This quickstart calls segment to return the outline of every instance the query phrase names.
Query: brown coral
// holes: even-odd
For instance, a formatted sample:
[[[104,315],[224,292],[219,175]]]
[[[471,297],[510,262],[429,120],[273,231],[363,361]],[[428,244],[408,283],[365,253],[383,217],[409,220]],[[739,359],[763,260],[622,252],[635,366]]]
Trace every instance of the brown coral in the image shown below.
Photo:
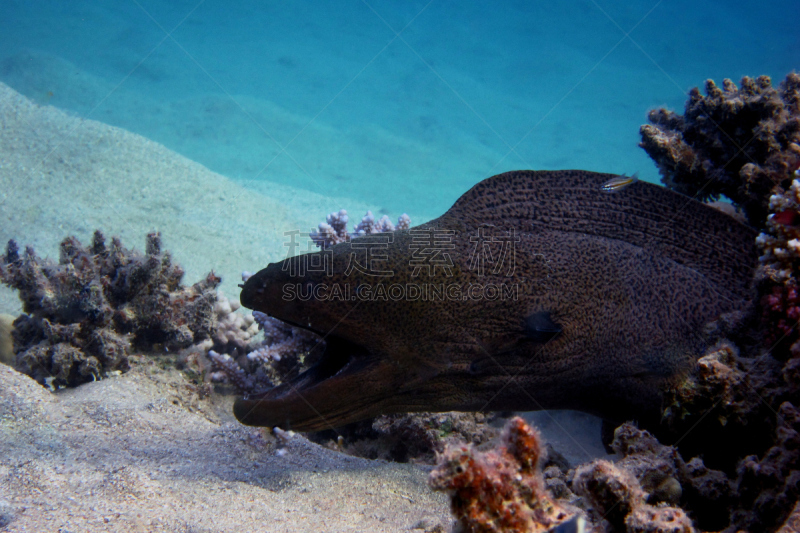
[[[770,405],[778,405],[785,395],[779,362],[770,357],[742,357],[730,342],[721,342],[710,349],[695,365],[686,377],[665,393],[661,432],[660,436],[669,439],[681,439],[680,449],[689,457],[714,450],[713,454],[706,454],[706,460],[712,467],[732,472],[738,459],[748,454],[763,452],[770,445],[774,422]]]
[[[661,505],[679,505],[691,512],[693,518],[699,526],[706,530],[719,530],[728,524],[729,506],[733,497],[732,483],[722,471],[709,469],[698,456],[686,463],[675,447],[662,445],[654,436],[647,431],[639,429],[627,422],[615,430],[612,448],[623,457],[616,463],[616,467],[633,475],[647,494],[646,499],[647,503]]]
[[[38,381],[56,386],[73,386],[102,377],[107,372],[128,369],[128,355],[131,345],[144,350],[181,349],[210,336],[216,327],[216,319],[213,311],[219,278],[212,273],[191,288],[181,285],[183,270],[172,262],[170,253],[161,251],[160,233],[148,234],[144,255],[125,248],[116,237],[108,247],[101,232],[96,231],[91,246],[85,247],[73,236],[61,242],[59,263],[39,258],[31,247],[21,255],[15,242],[9,241],[5,255],[0,258],[0,281],[19,291],[25,313],[14,321],[15,366]]]
[[[788,402],[784,402],[779,409],[775,443],[760,459],[755,456],[748,456],[739,464],[737,485],[739,497],[738,510],[733,513],[732,521],[735,526],[731,531],[742,529],[749,531],[772,531],[788,518],[800,495],[800,410]]]
[[[663,504],[656,506],[646,503],[647,494],[642,488],[636,478],[628,471],[604,460],[598,460],[581,467],[576,471],[573,488],[588,500],[592,506],[591,516],[601,522],[605,521],[612,531],[632,533],[695,533],[691,521],[682,509]]]
[[[575,517],[577,511],[556,502],[546,491],[538,464],[543,450],[539,435],[518,416],[509,422],[504,431],[501,444],[494,450],[484,453],[477,450],[471,445],[449,445],[439,459],[439,466],[430,474],[429,482],[434,490],[446,490],[451,496],[452,511],[465,531],[473,533],[525,532],[533,533],[544,532]]]
[[[754,79],[743,77],[738,88],[730,79],[725,79],[721,89],[711,80],[707,80],[704,97],[697,88],[691,89],[683,116],[662,108],[651,111],[648,116],[650,123],[640,128],[641,146],[656,163],[662,175],[662,180],[668,187],[701,200],[717,199],[722,194],[743,209],[751,224],[760,227],[764,225],[768,209],[768,198],[774,186],[783,182],[800,164],[800,153],[790,148],[800,143],[800,75],[791,72],[776,90],[767,75]]]

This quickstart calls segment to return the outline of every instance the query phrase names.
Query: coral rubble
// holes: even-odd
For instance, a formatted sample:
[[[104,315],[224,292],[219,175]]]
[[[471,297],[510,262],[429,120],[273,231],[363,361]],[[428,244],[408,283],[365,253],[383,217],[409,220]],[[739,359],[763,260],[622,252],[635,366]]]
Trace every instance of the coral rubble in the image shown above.
[[[311,440],[340,450],[351,455],[373,459],[432,464],[435,459],[435,454],[443,451],[447,442],[458,440],[469,442],[477,446],[484,444],[497,436],[498,430],[489,423],[497,418],[496,413],[466,412],[447,412],[437,413],[419,412],[381,415],[371,419],[353,423],[331,430],[315,432],[308,435]],[[341,436],[343,445],[334,444]]]
[[[518,417],[509,421],[503,433],[502,444],[492,451],[482,452],[467,444],[449,445],[439,459],[439,465],[430,475],[429,482],[433,489],[446,491],[450,494],[452,510],[464,530],[471,533],[510,532],[545,532],[574,518],[580,511],[573,507],[559,503],[545,490],[543,477],[538,465],[543,449],[539,434]]]
[[[356,237],[369,234],[388,232],[410,228],[410,217],[404,213],[399,218],[396,226],[392,224],[387,215],[385,215],[376,221],[370,210],[355,227],[353,233],[347,232],[347,225],[349,218],[346,210],[342,209],[338,212],[331,213],[327,216],[326,221],[318,225],[318,229],[311,232],[310,237],[318,247],[325,249],[335,244],[346,242]]]
[[[652,110],[648,116],[650,124],[643,125],[640,130],[642,141],[640,145],[658,165],[663,181],[668,187],[701,200],[717,199],[722,194],[743,209],[751,224],[758,227],[763,226],[768,210],[768,198],[774,186],[782,183],[800,163],[800,76],[792,72],[776,89],[767,75],[756,78],[743,77],[738,88],[730,79],[725,79],[721,89],[711,80],[706,81],[704,97],[697,88],[691,89],[683,116],[665,109]]]
[[[73,236],[61,242],[59,263],[39,258],[30,246],[21,255],[16,242],[9,241],[5,255],[0,258],[0,281],[19,291],[24,313],[14,321],[15,367],[43,384],[48,383],[55,387],[72,386],[99,378],[111,371],[125,371],[128,367],[128,356],[132,347],[146,351],[179,350],[210,337],[216,328],[214,309],[219,278],[212,273],[189,288],[181,284],[183,269],[173,263],[169,253],[161,251],[160,233],[148,233],[144,255],[124,248],[117,237],[107,247],[103,234],[96,230],[90,246],[85,247]]]

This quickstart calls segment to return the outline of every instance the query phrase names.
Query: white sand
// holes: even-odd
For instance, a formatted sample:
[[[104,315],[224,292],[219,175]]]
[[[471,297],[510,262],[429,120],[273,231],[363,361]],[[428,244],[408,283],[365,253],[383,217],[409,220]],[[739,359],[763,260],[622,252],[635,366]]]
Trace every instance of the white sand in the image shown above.
[[[144,137],[94,121],[76,118],[54,108],[33,103],[0,82],[0,240],[3,250],[8,239],[15,238],[21,246],[33,245],[39,255],[58,259],[58,242],[72,234],[87,244],[94,230],[100,228],[109,240],[112,235],[120,236],[124,245],[143,250],[146,232],[161,230],[164,246],[186,270],[185,283],[195,283],[212,269],[223,277],[222,291],[236,298],[242,270],[256,271],[285,256],[285,231],[300,230],[304,236],[332,211],[346,208],[357,220],[369,209],[377,213],[378,207],[349,199],[329,197],[281,186],[267,191],[268,195],[260,194],[183,157]],[[20,310],[16,295],[4,287],[0,293],[0,312],[18,314]],[[414,224],[422,222],[411,213]]]
[[[428,490],[424,469],[344,456],[298,438],[285,445],[286,455],[278,455],[276,442],[258,430],[239,426],[230,413],[230,404],[216,406],[197,400],[177,371],[160,377],[138,369],[126,375],[52,394],[28,378],[0,364],[0,520],[8,511],[15,517],[8,531],[236,531],[404,531],[417,524],[450,526],[446,497]],[[223,276],[223,291],[236,298],[241,270],[257,270],[284,256],[284,231],[312,229],[329,211],[345,207],[355,216],[375,207],[347,199],[326,197],[281,186],[258,194],[138,135],[33,103],[0,83],[0,238],[34,246],[39,255],[57,258],[59,241],[72,234],[87,244],[95,227],[122,238],[124,246],[142,248],[147,231],[161,230],[165,247],[186,270],[185,283],[194,283],[212,269]],[[556,447],[575,462],[602,455],[595,423],[539,412],[537,420]],[[21,307],[14,291],[0,288],[0,313],[18,314]]]
[[[425,519],[429,525],[450,523],[446,498],[427,489],[425,472],[417,467],[357,459],[322,448],[299,437],[287,444],[285,456],[276,455],[277,443],[257,429],[243,427],[232,418],[229,405],[217,410],[195,398],[177,372],[158,383],[138,371],[56,394],[0,364],[0,497],[16,516],[7,531],[261,531],[402,531]],[[0,83],[0,238],[33,245],[40,254],[57,258],[59,240],[72,233],[87,243],[95,227],[122,238],[125,245],[143,249],[145,233],[154,229],[163,232],[165,246],[186,269],[186,283],[193,283],[212,268],[223,276],[225,292],[233,296],[242,270],[256,270],[281,257],[284,230],[308,230],[339,206],[360,212],[370,205],[283,189],[271,197],[256,194],[142,137],[96,122],[75,118],[53,108],[37,106]],[[14,314],[20,312],[16,294],[4,288],[0,310]]]
[[[279,457],[275,440],[235,422],[228,405],[218,409],[196,399],[176,371],[158,382],[138,371],[54,394],[0,363],[0,515],[10,507],[14,518],[7,531],[245,531],[405,531],[422,520],[449,525],[446,496],[432,493],[426,486],[426,473],[417,467],[358,459],[327,450],[298,437],[286,446],[286,454]],[[356,202],[282,189],[269,197],[256,194],[147,139],[97,122],[75,118],[53,108],[36,105],[0,83],[0,239],[33,245],[39,254],[58,258],[58,243],[68,235],[76,235],[86,243],[96,227],[123,239],[123,244],[143,249],[145,233],[154,229],[162,231],[165,245],[186,270],[185,282],[192,283],[212,269],[222,275],[225,292],[235,297],[242,269],[257,270],[282,257],[283,232],[290,229],[309,230],[331,210],[346,206],[357,213],[371,207]],[[16,314],[20,311],[16,293],[3,288],[0,311]]]
[[[447,497],[427,488],[427,474],[419,467],[354,458],[326,449],[297,436],[285,442],[235,422],[226,407],[199,400],[177,371],[161,372],[151,366],[138,367],[124,375],[52,394],[29,378],[0,363],[0,515],[12,516],[7,532],[256,532],[332,532],[355,531],[388,532],[407,531],[418,525],[451,527]]]

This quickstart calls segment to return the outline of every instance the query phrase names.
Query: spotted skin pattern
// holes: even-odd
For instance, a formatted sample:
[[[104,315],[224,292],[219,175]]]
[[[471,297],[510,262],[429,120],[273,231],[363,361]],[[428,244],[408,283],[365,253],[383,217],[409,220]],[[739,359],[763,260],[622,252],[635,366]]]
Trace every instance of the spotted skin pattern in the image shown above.
[[[258,396],[237,400],[233,412],[242,423],[307,431],[325,429],[384,413],[430,411],[576,409],[612,419],[657,419],[663,390],[684,373],[705,348],[701,332],[706,323],[747,305],[756,257],[754,230],[705,205],[658,186],[640,180],[610,195],[601,189],[614,175],[577,170],[508,172],[483,180],[466,193],[442,216],[423,225],[386,236],[366,237],[268,266],[245,282],[240,299],[243,305],[313,331],[326,338],[327,348],[319,363],[295,379]],[[411,298],[408,286],[445,287],[444,297]],[[330,264],[328,272],[301,270],[307,264]],[[310,292],[324,297],[300,298]]]

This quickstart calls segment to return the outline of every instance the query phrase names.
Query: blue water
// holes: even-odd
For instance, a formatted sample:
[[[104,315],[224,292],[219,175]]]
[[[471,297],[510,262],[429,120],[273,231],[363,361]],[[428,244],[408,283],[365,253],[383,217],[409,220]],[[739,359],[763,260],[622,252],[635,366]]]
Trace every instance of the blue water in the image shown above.
[[[435,217],[478,180],[506,170],[576,168],[621,173],[638,172],[645,180],[658,181],[658,172],[638,146],[638,130],[650,108],[663,105],[682,110],[686,91],[706,80],[769,74],[776,82],[800,64],[800,4],[796,0],[745,2],[636,1],[585,0],[569,2],[344,1],[340,2],[105,1],[83,2],[4,0],[0,5],[0,80],[32,99],[141,134],[252,188],[268,193],[275,183],[371,202],[396,215],[403,210]]]

